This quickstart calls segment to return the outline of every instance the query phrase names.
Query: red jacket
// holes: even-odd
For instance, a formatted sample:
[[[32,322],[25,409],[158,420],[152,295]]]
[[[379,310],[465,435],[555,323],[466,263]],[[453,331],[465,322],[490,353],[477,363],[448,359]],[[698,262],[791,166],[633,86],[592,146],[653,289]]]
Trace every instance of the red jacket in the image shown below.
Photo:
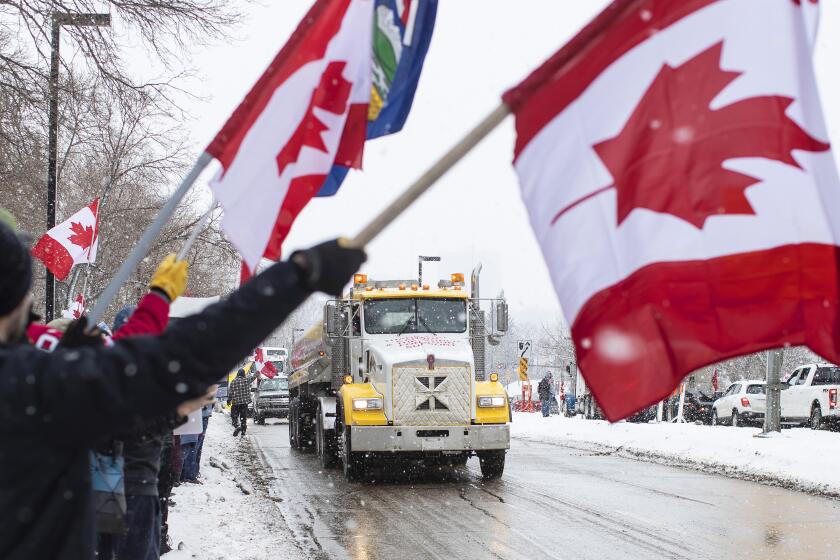
[[[162,334],[168,324],[170,305],[162,296],[154,292],[148,292],[141,300],[132,314],[126,322],[113,336],[114,341],[133,336]]]
[[[126,322],[113,336],[113,341],[133,336],[162,334],[168,324],[170,304],[161,296],[151,291],[141,299],[135,310]],[[37,348],[47,351],[53,351],[64,333],[42,324],[31,324],[27,330],[27,336],[31,344]]]

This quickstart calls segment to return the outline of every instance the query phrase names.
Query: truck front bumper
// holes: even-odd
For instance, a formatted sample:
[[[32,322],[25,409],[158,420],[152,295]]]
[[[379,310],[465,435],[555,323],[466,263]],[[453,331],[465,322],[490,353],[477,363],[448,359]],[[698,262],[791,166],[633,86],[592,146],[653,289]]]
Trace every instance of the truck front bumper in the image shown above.
[[[421,452],[498,450],[510,448],[510,435],[509,424],[492,425],[440,426],[351,426],[351,447],[353,451],[364,452]]]

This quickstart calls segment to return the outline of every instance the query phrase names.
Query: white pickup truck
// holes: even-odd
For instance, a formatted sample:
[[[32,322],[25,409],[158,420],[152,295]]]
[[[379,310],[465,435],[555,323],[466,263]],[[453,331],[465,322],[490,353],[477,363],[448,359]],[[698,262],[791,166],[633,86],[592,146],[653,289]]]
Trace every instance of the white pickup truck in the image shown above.
[[[806,364],[798,367],[782,385],[781,398],[781,415],[783,423],[808,423],[812,429],[819,429],[827,422],[840,422],[840,406],[838,406],[838,389],[840,389],[840,367],[830,364]]]

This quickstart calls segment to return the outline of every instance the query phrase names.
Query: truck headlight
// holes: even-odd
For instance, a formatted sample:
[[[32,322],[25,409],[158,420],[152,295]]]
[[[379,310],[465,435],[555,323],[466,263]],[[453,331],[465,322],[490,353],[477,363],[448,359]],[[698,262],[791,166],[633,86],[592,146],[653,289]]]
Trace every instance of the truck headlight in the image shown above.
[[[354,410],[381,410],[383,407],[383,398],[360,398],[358,399],[353,399],[353,406]]]
[[[483,397],[478,397],[478,407],[501,407],[505,406],[505,398],[500,396],[495,396],[493,397],[487,396]]]

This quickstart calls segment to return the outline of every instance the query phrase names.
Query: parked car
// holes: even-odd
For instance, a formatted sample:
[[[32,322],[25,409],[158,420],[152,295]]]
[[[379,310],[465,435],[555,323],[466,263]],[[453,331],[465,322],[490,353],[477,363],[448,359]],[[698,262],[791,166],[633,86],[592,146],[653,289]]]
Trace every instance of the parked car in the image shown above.
[[[265,419],[270,417],[277,418],[287,418],[289,411],[289,393],[288,378],[284,376],[278,376],[271,379],[263,379],[257,388],[254,397],[254,417],[257,424],[265,424]]]
[[[840,407],[838,407],[838,389],[840,389],[840,367],[830,364],[808,364],[799,367],[790,375],[786,383],[782,383],[781,402],[781,415],[783,423],[792,424],[809,424],[812,429],[820,429],[825,424],[830,422],[836,425],[840,420]]]
[[[683,416],[687,422],[701,422],[704,424],[711,424],[713,407],[715,401],[723,395],[719,394],[710,396],[698,390],[686,391]]]
[[[738,426],[744,423],[763,421],[766,408],[766,399],[765,384],[763,380],[742,380],[731,384],[723,396],[715,401],[712,406],[711,419],[712,425],[725,424],[733,426]]]

